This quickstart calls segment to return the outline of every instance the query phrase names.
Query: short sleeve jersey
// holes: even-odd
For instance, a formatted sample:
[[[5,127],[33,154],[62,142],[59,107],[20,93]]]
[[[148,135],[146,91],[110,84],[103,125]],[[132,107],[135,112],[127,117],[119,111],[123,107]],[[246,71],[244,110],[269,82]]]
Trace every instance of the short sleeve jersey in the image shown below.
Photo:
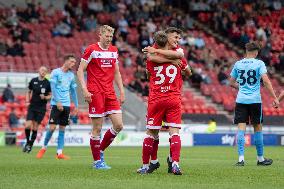
[[[186,60],[187,59],[182,59],[182,65],[181,67],[177,67],[169,63],[158,64],[147,60],[146,65],[147,70],[150,75],[150,84],[149,97],[149,101],[158,101],[162,99],[169,99],[173,97],[180,97],[181,95],[181,90],[183,82],[182,77],[182,70],[185,70],[188,66]]]
[[[41,80],[40,81],[38,77],[36,77],[32,79],[31,80],[28,87],[31,92],[32,90],[32,96],[30,102],[30,108],[37,109],[37,110],[41,110],[45,111],[47,102],[47,100],[42,100],[40,97],[41,93],[42,94],[46,96],[51,92],[50,82],[46,79]]]
[[[265,65],[263,61],[256,59],[252,58],[246,59],[248,58],[244,58],[244,59],[237,61],[234,66],[231,72],[230,76],[236,79],[236,80],[239,84],[239,91],[236,100],[237,103],[248,104],[258,103],[262,103],[260,89],[260,85],[261,77],[262,75],[267,73],[267,70]]]
[[[115,67],[117,63],[118,65],[118,51],[116,47],[111,45],[110,45],[108,49],[104,49],[97,43],[91,45],[87,47],[83,55],[82,60],[86,62],[88,64],[87,67],[87,87],[90,92],[95,92],[114,93],[114,88],[113,83],[115,72]]]
[[[69,107],[71,103],[70,92],[71,88],[75,89],[77,86],[74,73],[70,71],[66,72],[63,72],[61,68],[56,68],[58,69],[54,69],[51,73],[50,81],[52,90],[52,96],[50,104],[52,105],[56,105],[57,104],[57,100],[61,102],[63,106],[65,106]],[[54,98],[57,97],[57,99]]]

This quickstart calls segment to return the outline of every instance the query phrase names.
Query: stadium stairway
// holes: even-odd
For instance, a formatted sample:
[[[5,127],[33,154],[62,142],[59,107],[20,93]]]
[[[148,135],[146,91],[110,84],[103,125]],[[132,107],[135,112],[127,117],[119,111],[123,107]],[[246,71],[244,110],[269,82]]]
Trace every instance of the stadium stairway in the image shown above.
[[[195,88],[186,88],[191,91],[192,95],[193,94],[206,103],[207,107],[208,106],[214,107],[217,111],[216,114],[224,115],[229,118],[231,119],[232,118],[232,114],[224,109],[224,106],[214,103],[213,99],[207,96],[204,96],[201,91]]]

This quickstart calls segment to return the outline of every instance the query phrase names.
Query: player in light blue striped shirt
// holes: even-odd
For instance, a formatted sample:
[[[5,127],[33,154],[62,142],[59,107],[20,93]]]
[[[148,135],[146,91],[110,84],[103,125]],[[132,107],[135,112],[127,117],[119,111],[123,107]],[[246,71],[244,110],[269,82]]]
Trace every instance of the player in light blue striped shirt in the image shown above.
[[[68,159],[70,158],[62,153],[64,145],[64,138],[65,128],[69,123],[69,116],[70,112],[71,98],[75,105],[75,112],[77,115],[78,102],[76,89],[77,85],[75,80],[75,76],[71,69],[75,66],[76,62],[75,56],[71,55],[66,55],[64,58],[64,63],[62,67],[53,70],[51,74],[50,82],[52,95],[51,102],[51,111],[49,121],[49,129],[47,130],[42,149],[37,153],[37,158],[42,158],[46,150],[48,143],[51,138],[54,131],[59,124],[59,132],[58,139],[57,154],[56,159]]]
[[[262,79],[265,86],[274,100],[273,105],[276,109],[279,105],[279,101],[276,96],[271,83],[267,75],[267,71],[264,62],[260,60],[256,59],[258,52],[260,48],[259,44],[255,42],[251,42],[246,44],[246,57],[241,60],[236,62],[231,72],[230,85],[235,88],[239,89],[236,101],[234,124],[238,124],[238,128],[237,139],[239,159],[235,166],[244,166],[244,156],[245,134],[246,124],[250,122],[254,128],[254,142],[256,147],[257,153],[257,165],[266,166],[272,164],[272,159],[267,159],[263,157],[263,142],[262,123],[263,121],[262,104],[260,89],[261,85],[260,84]]]

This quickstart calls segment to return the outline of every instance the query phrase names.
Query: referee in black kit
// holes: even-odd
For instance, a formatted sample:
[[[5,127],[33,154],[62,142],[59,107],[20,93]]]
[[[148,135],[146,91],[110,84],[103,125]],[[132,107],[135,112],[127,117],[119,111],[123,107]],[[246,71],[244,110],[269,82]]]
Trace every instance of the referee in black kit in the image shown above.
[[[24,152],[30,153],[32,149],[33,144],[37,136],[37,132],[39,124],[41,123],[45,115],[46,111],[46,105],[48,100],[50,100],[51,96],[51,90],[50,83],[45,77],[47,73],[47,68],[43,66],[39,68],[39,76],[32,79],[30,82],[28,87],[29,89],[26,96],[26,102],[28,106],[27,120],[26,125],[25,131],[26,139],[26,143],[23,149],[23,153]],[[30,137],[30,135],[32,129],[32,133]]]

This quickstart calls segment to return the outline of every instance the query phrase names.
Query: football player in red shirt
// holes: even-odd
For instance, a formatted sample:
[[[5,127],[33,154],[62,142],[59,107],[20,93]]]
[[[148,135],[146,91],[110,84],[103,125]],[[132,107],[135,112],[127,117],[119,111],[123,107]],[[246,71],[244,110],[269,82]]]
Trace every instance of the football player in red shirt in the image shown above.
[[[91,45],[87,47],[81,60],[81,62],[77,72],[78,78],[82,88],[85,100],[85,101],[89,103],[89,116],[92,120],[93,127],[90,142],[91,149],[94,161],[93,166],[96,169],[111,169],[106,164],[104,160],[104,151],[111,143],[123,127],[121,107],[120,106],[125,100],[124,90],[121,76],[118,64],[118,51],[116,47],[111,44],[113,38],[114,30],[113,28],[107,25],[102,25],[99,30],[99,42]],[[108,116],[112,122],[112,126],[105,134],[102,141],[100,142],[101,131],[103,122],[103,117]],[[120,92],[120,99],[117,100],[113,84],[114,80]],[[87,71],[87,84],[84,79],[84,71]]]
[[[172,153],[171,157],[173,162],[171,165],[171,171],[173,174],[180,175],[182,174],[179,166],[179,160],[181,144],[179,132],[181,121],[181,98],[182,76],[182,71],[186,72],[189,76],[191,72],[185,60],[180,63],[182,64],[175,65],[176,59],[182,58],[183,54],[177,51],[169,50],[168,35],[162,31],[158,31],[154,37],[155,43],[154,48],[156,47],[155,53],[162,54],[166,52],[167,57],[157,57],[159,62],[154,62],[151,53],[148,57],[147,62],[147,70],[150,76],[150,90],[148,102],[147,123],[147,129],[146,136],[143,143],[143,149],[142,153],[143,165],[138,171],[138,173],[143,174],[150,173],[159,167],[158,161],[149,163],[150,156],[155,159],[153,156],[157,156],[158,144],[158,135],[163,120],[170,129],[169,130],[171,138],[170,148]],[[154,51],[153,48],[148,47],[148,49],[144,49],[145,52]],[[178,37],[180,35],[175,32]],[[179,39],[177,36],[177,43]],[[168,59],[170,58],[176,58],[174,59]]]

